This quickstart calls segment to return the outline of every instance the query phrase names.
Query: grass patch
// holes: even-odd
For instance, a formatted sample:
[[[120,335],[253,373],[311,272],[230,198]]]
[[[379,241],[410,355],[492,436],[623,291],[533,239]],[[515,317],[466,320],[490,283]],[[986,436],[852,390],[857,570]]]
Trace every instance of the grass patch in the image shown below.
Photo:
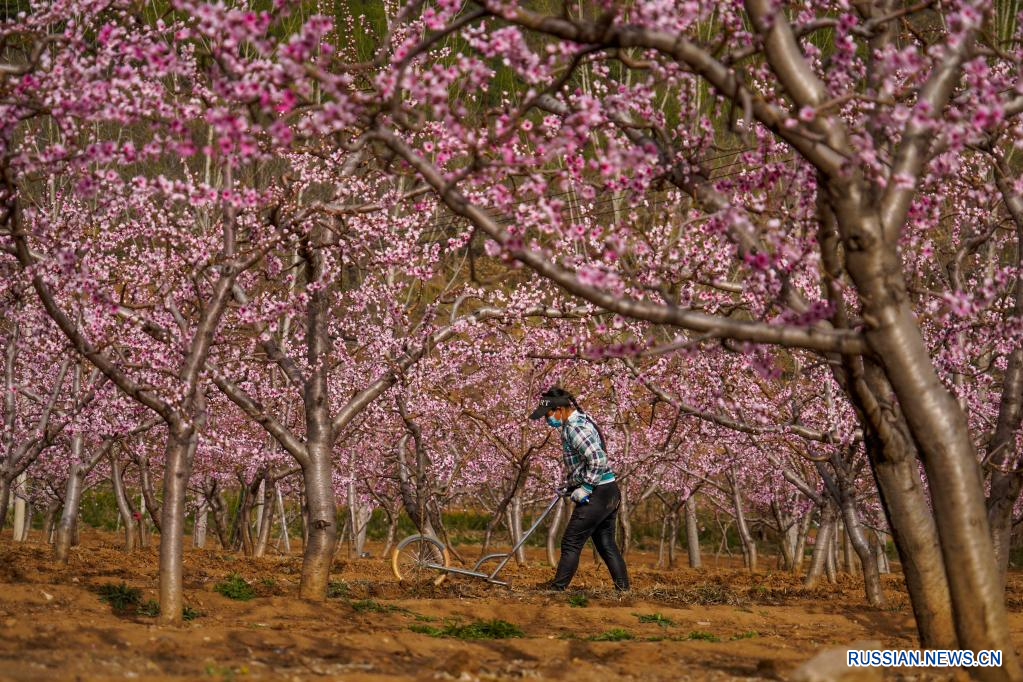
[[[712,633],[704,631],[690,631],[685,639],[694,640],[699,640],[712,642],[716,642],[720,641],[720,638]]]
[[[754,638],[759,637],[759,633],[754,630],[747,631],[735,635],[730,638],[733,641],[737,640],[750,639]]]
[[[633,635],[623,628],[614,628],[597,635],[587,638],[591,641],[624,641],[634,639]]]
[[[632,614],[637,616],[640,623],[653,623],[658,625],[663,628],[666,628],[675,624],[671,619],[666,617],[658,612],[659,613],[647,614]]]
[[[223,580],[214,586],[214,591],[228,598],[235,600],[247,601],[255,597],[255,592],[250,584],[237,573],[232,573]]]
[[[350,602],[351,607],[357,612],[361,613],[368,612],[386,613],[387,612],[407,612],[408,610],[402,607],[388,604],[383,604],[371,599],[365,599],[363,600],[356,600]]]
[[[138,606],[137,611],[138,614],[143,616],[154,617],[158,616],[160,612],[159,604],[156,600],[150,599]]]
[[[328,586],[327,595],[328,598],[343,599],[347,599],[350,592],[350,588],[349,584],[343,581],[331,581]]]
[[[446,623],[443,627],[439,627],[423,624],[412,624],[408,627],[411,631],[435,637],[451,638],[467,640],[489,640],[524,637],[524,633],[518,626],[500,619],[493,619],[485,621],[479,620],[464,625],[453,622]]]
[[[160,613],[159,603],[155,600],[150,599],[140,605],[136,612],[140,615],[150,617],[157,617]],[[184,605],[182,611],[182,619],[187,622],[195,619],[205,614],[188,605]]]
[[[142,593],[140,589],[128,586],[123,582],[117,584],[113,583],[107,583],[100,586],[98,590],[100,600],[110,605],[116,611],[123,611],[127,610],[129,606],[138,606],[141,602]]]
[[[586,608],[589,604],[589,597],[585,594],[575,594],[568,597],[567,600],[569,606],[577,608]]]

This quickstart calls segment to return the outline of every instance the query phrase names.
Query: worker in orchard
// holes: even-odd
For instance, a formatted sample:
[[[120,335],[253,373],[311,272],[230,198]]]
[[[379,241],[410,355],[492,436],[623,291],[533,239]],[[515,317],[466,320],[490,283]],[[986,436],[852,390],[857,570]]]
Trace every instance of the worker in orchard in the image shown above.
[[[573,396],[561,388],[553,387],[542,395],[538,406],[530,415],[530,420],[545,418],[548,425],[560,431],[566,477],[565,485],[575,506],[561,541],[561,557],[553,580],[543,585],[550,589],[562,591],[567,588],[577,569],[580,553],[587,539],[592,538],[597,551],[607,566],[616,589],[629,590],[629,580],[626,565],[615,541],[616,519],[621,500],[620,490],[610,467],[603,437],[593,419],[581,409]]]

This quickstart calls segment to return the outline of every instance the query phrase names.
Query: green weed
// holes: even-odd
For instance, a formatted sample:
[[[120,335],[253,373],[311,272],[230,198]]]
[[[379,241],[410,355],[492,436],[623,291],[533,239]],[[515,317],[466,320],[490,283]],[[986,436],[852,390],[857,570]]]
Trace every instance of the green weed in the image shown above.
[[[589,606],[589,597],[585,594],[575,594],[569,596],[566,600],[571,607],[582,608]]]
[[[714,642],[720,641],[720,638],[712,633],[701,631],[692,631],[687,635],[686,639],[693,640],[700,640]]]
[[[499,619],[484,621],[478,620],[464,625],[453,622],[448,622],[442,627],[420,624],[412,624],[408,627],[411,631],[435,637],[441,637],[468,640],[519,638],[524,636],[523,632],[517,625]]]
[[[759,632],[752,630],[748,631],[734,635],[730,639],[734,641],[735,640],[749,639],[759,637]]]
[[[327,598],[348,599],[350,588],[349,584],[343,581],[331,581],[328,586],[327,594]]]
[[[160,611],[159,604],[156,600],[150,599],[140,605],[137,609],[137,613],[142,616],[155,617],[159,615]]]
[[[630,640],[634,639],[633,635],[623,628],[614,628],[597,635],[587,638],[591,641],[621,641]]]
[[[674,621],[658,612],[659,613],[647,614],[632,614],[637,616],[640,623],[654,623],[664,628],[674,625]]]
[[[405,610],[400,607],[387,604],[383,604],[371,599],[357,600],[350,602],[351,607],[357,612],[361,613],[368,612],[376,612],[381,613],[399,611]]]
[[[232,573],[224,580],[218,583],[214,586],[214,590],[224,596],[231,599],[245,601],[249,600],[255,597],[255,592],[250,584],[237,573]]]
[[[137,608],[137,614],[150,617],[157,617],[160,613],[159,603],[155,600],[150,599],[143,603]],[[182,611],[182,617],[184,621],[190,621],[205,614],[200,612],[188,605],[184,605]]]
[[[141,602],[142,593],[138,588],[130,587],[123,582],[118,584],[110,583],[103,584],[99,587],[98,592],[100,596],[100,600],[111,605],[115,611],[125,611],[130,606],[138,606]]]

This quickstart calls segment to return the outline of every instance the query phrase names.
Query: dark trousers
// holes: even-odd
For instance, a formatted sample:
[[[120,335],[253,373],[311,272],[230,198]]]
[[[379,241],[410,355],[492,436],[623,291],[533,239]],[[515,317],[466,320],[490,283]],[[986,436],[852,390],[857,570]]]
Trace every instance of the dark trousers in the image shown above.
[[[592,538],[597,551],[607,566],[616,588],[620,590],[629,590],[629,580],[625,562],[615,542],[615,524],[621,500],[620,489],[615,481],[594,488],[588,503],[576,505],[562,538],[560,559],[551,587],[564,590],[570,583],[578,567],[580,553],[587,539]]]

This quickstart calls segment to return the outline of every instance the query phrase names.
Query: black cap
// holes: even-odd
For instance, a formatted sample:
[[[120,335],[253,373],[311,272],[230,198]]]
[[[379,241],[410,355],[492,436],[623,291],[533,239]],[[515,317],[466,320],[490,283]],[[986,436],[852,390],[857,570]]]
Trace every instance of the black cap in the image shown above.
[[[572,395],[558,387],[552,387],[541,396],[538,407],[529,415],[529,419],[535,420],[544,417],[548,411],[560,407],[573,405]]]

